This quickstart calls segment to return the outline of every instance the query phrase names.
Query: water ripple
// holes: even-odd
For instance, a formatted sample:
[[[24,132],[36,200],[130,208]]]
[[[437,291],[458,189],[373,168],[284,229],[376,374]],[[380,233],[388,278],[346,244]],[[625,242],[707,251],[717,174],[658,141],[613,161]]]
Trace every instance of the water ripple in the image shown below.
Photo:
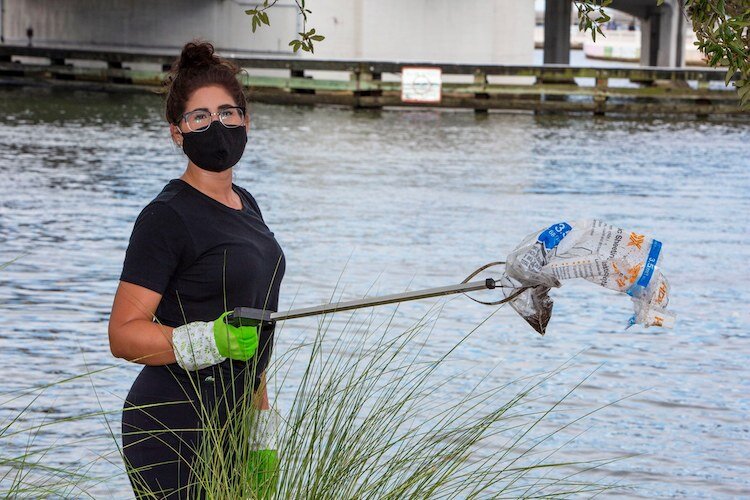
[[[566,414],[554,416],[552,422],[564,422],[574,409],[588,411],[623,397],[623,401],[594,413],[574,448],[560,453],[574,459],[622,453],[641,455],[606,468],[608,474],[639,486],[631,496],[717,497],[750,495],[750,386],[748,337],[750,333],[750,248],[745,218],[750,211],[750,132],[745,124],[709,122],[490,114],[486,119],[455,112],[353,112],[349,110],[255,105],[247,151],[236,171],[236,181],[254,194],[287,255],[287,276],[282,289],[281,308],[327,302],[346,264],[339,290],[345,298],[361,296],[378,280],[370,294],[455,283],[484,262],[502,258],[525,234],[559,220],[596,217],[658,237],[665,245],[664,271],[672,283],[678,322],[675,331],[622,330],[631,305],[624,298],[581,283],[570,283],[557,292],[555,314],[544,339],[533,333],[509,310],[501,310],[466,341],[449,368],[456,396],[477,382],[477,377],[494,368],[486,383],[497,384],[574,360],[575,369],[564,372],[550,387],[565,388],[597,370],[573,395]],[[26,90],[0,90],[0,262],[24,255],[0,274],[0,345],[5,373],[0,393],[42,385],[113,364],[107,341],[107,319],[133,220],[143,205],[184,168],[185,160],[171,144],[157,97]],[[63,418],[102,408],[114,411],[108,418],[119,432],[119,409],[139,367],[120,362],[95,375],[48,389],[22,420]],[[420,346],[427,355],[438,352],[492,311],[458,298],[445,304],[432,344]],[[71,424],[65,434],[42,432],[35,438],[42,443],[93,440],[59,461],[110,454],[115,448],[101,419]],[[315,327],[315,320],[285,324],[277,349],[281,352]],[[402,304],[391,328],[411,326],[433,303]],[[118,497],[128,492],[127,478],[121,476],[100,491]],[[25,407],[22,398],[2,407],[2,420]],[[282,406],[294,391],[277,387]],[[394,310],[385,308],[374,317],[385,320]],[[342,315],[332,323],[341,327],[347,320]],[[116,466],[102,461],[104,473]]]

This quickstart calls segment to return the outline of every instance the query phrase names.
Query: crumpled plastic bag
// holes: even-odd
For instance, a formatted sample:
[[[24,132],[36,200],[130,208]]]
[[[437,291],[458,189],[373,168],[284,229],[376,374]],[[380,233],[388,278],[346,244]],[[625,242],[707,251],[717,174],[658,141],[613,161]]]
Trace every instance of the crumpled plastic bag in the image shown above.
[[[560,287],[563,281],[575,278],[582,278],[607,288],[630,295],[634,305],[634,313],[628,323],[628,327],[634,324],[671,328],[676,320],[674,314],[666,310],[669,299],[669,284],[657,266],[661,260],[661,242],[634,232],[630,232],[598,220],[584,220],[556,224],[528,236],[507,256],[504,275],[501,281],[506,297],[518,292],[518,288],[528,287],[509,303],[537,332],[543,335],[552,313],[553,302],[548,293],[552,287]]]

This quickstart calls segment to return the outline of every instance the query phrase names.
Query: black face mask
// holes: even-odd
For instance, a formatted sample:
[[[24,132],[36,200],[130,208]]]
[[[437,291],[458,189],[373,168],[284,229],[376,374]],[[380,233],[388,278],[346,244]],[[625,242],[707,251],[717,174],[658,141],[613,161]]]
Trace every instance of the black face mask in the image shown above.
[[[217,120],[211,123],[207,130],[200,132],[193,132],[183,133],[183,150],[190,160],[197,166],[205,170],[216,172],[220,172],[232,167],[238,163],[244,151],[247,140],[246,126],[227,128]]]

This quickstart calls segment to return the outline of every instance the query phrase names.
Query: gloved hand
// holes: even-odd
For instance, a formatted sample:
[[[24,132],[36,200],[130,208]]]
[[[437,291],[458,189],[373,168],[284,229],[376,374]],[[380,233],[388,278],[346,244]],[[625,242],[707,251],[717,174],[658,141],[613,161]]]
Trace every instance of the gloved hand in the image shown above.
[[[248,467],[248,481],[257,498],[262,499],[272,498],[277,486],[278,476],[279,460],[277,450],[252,450],[250,453]]]
[[[223,362],[227,358],[243,361],[247,361],[255,355],[259,342],[258,325],[245,325],[237,327],[227,323],[226,317],[231,312],[226,312],[212,322],[192,322],[174,329],[172,337],[173,348],[178,365],[189,371],[200,369]]]
[[[273,498],[277,487],[280,463],[277,444],[279,421],[278,412],[274,409],[260,410],[254,423],[256,427],[249,438],[249,460],[247,466],[248,481],[257,499],[268,499]]]
[[[228,310],[213,322],[213,332],[215,341],[219,354],[228,358],[237,360],[246,361],[253,357],[256,353],[259,342],[258,325],[244,325],[237,327],[229,324],[226,318],[230,313]]]

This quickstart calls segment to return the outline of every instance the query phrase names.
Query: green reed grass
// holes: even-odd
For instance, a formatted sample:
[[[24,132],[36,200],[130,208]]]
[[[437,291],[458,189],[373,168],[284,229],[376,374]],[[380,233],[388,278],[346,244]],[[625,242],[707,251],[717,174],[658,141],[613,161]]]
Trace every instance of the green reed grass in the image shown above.
[[[200,490],[207,498],[350,499],[415,498],[546,498],[596,495],[616,486],[589,479],[586,473],[612,462],[612,458],[571,462],[554,460],[560,447],[553,444],[567,429],[592,413],[580,415],[550,431],[542,423],[565,406],[565,400],[580,384],[552,403],[544,403],[544,385],[565,368],[524,377],[493,387],[489,372],[478,376],[472,366],[465,374],[476,382],[457,399],[448,372],[453,370],[453,359],[465,341],[481,324],[467,333],[453,332],[457,340],[438,353],[432,343],[440,309],[432,309],[411,327],[395,333],[392,325],[397,310],[381,324],[373,325],[375,315],[349,314],[345,325],[333,327],[333,316],[322,317],[309,339],[301,338],[287,352],[278,352],[266,375],[287,396],[288,408],[281,408],[277,447],[281,465],[262,480],[247,471],[257,433],[258,412],[252,393],[234,406],[225,406],[228,418],[219,419],[217,407],[209,408],[198,400],[199,409],[205,420],[195,462],[191,466],[194,483],[189,486],[192,497]],[[77,420],[102,419],[116,450],[98,460],[118,461],[124,474],[118,433],[107,418],[120,413],[120,409],[97,412],[17,427],[23,416],[45,390],[119,366],[113,365],[27,391],[3,394],[0,409],[21,397],[31,398],[21,411],[0,421],[0,445],[25,434],[29,440],[25,451],[11,456],[0,450],[0,495],[7,497],[87,497],[91,489],[112,477],[96,477],[90,473],[93,463],[77,464],[64,468],[44,465],[45,454],[57,447],[82,445],[83,440],[42,446],[33,445],[37,433]],[[154,497],[146,491],[136,491],[144,498]]]
[[[193,471],[198,485],[211,498],[256,498],[311,499],[452,498],[592,496],[612,487],[578,477],[582,472],[604,465],[612,460],[588,460],[574,463],[554,461],[554,451],[544,445],[583,415],[552,431],[535,431],[544,419],[555,413],[574,389],[549,407],[535,400],[544,383],[557,374],[559,370],[517,380],[499,387],[489,386],[487,373],[457,400],[441,394],[451,381],[442,373],[471,331],[438,355],[427,349],[438,317],[428,314],[403,332],[391,333],[391,320],[374,328],[371,321],[357,322],[353,313],[341,330],[331,331],[331,318],[321,320],[311,339],[284,353],[268,372],[283,390],[295,391],[290,407],[282,412],[282,424],[277,441],[281,464],[270,484],[256,485],[244,475],[258,412],[250,401],[240,405],[223,425],[207,426]],[[301,367],[302,375],[291,383],[291,367]],[[491,450],[490,442],[503,444]]]

